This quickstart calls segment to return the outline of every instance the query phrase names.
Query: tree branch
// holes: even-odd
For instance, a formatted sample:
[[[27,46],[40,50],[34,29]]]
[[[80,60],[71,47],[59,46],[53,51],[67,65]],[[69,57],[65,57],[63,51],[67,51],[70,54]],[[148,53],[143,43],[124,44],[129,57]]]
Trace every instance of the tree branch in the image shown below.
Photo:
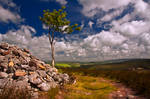
[[[50,31],[48,31],[48,35],[50,43],[51,44],[52,44],[52,40],[50,32],[51,31],[50,26],[48,30]]]

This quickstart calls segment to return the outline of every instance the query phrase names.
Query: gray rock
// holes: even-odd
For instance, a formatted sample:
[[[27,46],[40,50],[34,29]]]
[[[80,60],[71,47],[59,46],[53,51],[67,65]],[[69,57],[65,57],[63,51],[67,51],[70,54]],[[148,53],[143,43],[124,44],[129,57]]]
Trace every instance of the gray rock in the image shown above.
[[[62,82],[62,78],[58,75],[55,75],[53,78],[54,80],[58,82]]]
[[[49,75],[51,78],[52,76],[52,72],[48,71],[46,72],[48,76]]]
[[[1,43],[0,46],[0,48],[8,50],[9,46],[9,44],[7,43]]]
[[[51,77],[47,75],[47,76],[44,80],[47,82],[54,82],[54,79]]]
[[[29,82],[33,83],[33,84],[37,85],[42,83],[42,80],[37,76],[40,76],[36,73],[35,73],[29,76]]]
[[[57,73],[56,72],[52,72],[51,75],[53,77],[57,75]]]
[[[21,65],[21,63],[19,59],[15,58],[14,58],[12,59],[11,59],[15,65]]]
[[[20,54],[18,50],[17,49],[13,49],[12,52],[15,56],[20,56]]]
[[[0,72],[0,79],[5,78],[9,77],[8,76],[8,74],[4,72]]]
[[[56,72],[59,71],[55,68],[49,67],[48,70],[50,72]]]
[[[19,80],[27,82],[29,81],[28,75],[24,76],[21,76],[16,79]]]
[[[4,60],[5,56],[1,56],[0,54],[0,62],[2,62]]]
[[[36,87],[40,88],[41,91],[47,91],[51,88],[50,84],[49,84],[45,82],[44,82],[40,84]]]
[[[19,81],[14,82],[14,85],[19,88],[24,89],[25,87],[25,89],[29,87],[27,86],[30,86],[28,82],[23,80],[22,82],[21,80]]]
[[[40,76],[44,78],[45,77],[47,76],[46,72],[42,70],[38,70],[37,72]]]
[[[2,62],[4,63],[0,63],[0,66],[4,68],[7,68],[8,67],[8,63],[6,62]]]
[[[28,49],[24,48],[23,51],[27,53],[30,53]]]
[[[29,67],[29,65],[21,65],[21,68],[27,70]]]
[[[135,96],[133,95],[128,95],[128,97],[127,95],[128,99],[135,99]]]
[[[61,74],[61,76],[60,76],[63,80],[64,84],[65,83],[69,82],[69,75],[67,74]]]
[[[31,59],[29,62],[29,66],[32,66],[37,67],[37,61],[35,59]]]

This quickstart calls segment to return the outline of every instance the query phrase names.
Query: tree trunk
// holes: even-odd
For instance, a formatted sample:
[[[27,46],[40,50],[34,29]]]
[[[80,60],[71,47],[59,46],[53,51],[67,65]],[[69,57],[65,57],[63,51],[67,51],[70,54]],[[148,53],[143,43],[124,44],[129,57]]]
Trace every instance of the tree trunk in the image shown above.
[[[54,43],[54,32],[52,32],[52,36],[51,37],[50,30],[50,26],[49,29],[48,35],[51,49],[51,59],[52,57],[51,63],[52,67],[55,67],[55,56]]]
[[[54,43],[52,41],[51,46],[51,52],[52,62],[51,60],[52,67],[55,67],[55,52],[54,47]]]

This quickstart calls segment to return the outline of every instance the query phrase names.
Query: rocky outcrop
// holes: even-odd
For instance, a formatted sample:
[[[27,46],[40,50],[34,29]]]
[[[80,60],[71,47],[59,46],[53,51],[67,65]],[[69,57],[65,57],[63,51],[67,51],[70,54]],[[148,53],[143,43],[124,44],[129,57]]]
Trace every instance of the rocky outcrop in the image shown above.
[[[67,74],[63,74],[59,73],[58,72],[56,68],[52,68],[49,64],[47,64],[35,57],[31,55],[32,54],[28,51],[30,50],[18,48],[17,46],[6,44],[8,43],[1,43],[0,46],[0,88],[4,88],[5,85],[14,85],[19,88],[27,88],[33,92],[41,90],[42,91],[48,91],[48,90],[57,86],[62,85],[68,82],[69,81],[69,77]]]

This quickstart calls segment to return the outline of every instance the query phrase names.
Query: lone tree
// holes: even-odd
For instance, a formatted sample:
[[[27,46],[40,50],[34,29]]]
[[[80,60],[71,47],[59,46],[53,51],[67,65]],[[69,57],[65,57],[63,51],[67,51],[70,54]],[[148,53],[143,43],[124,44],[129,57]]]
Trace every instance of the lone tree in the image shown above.
[[[64,12],[65,7],[64,5],[61,9],[57,10],[55,9],[51,12],[48,10],[43,10],[43,15],[44,16],[40,17],[40,19],[45,26],[48,27],[48,35],[50,44],[51,52],[52,61],[51,62],[52,67],[56,66],[55,65],[55,50],[54,45],[55,45],[54,41],[55,37],[55,33],[66,33],[70,34],[71,33],[75,30],[80,30],[80,27],[78,27],[78,24],[76,24],[70,25],[70,21],[66,18],[67,14],[65,10]]]

